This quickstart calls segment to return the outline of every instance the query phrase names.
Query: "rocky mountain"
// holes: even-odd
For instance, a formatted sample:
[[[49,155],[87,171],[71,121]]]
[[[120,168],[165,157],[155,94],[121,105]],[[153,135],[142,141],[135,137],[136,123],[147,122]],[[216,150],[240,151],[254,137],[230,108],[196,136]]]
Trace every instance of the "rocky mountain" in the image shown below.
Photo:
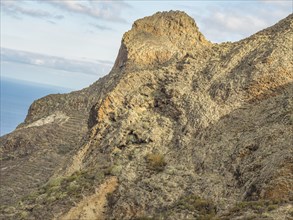
[[[31,106],[24,122],[12,133],[1,137],[1,219],[198,219],[293,219],[293,45],[293,14],[272,26],[238,42],[216,44],[209,41],[201,34],[193,19],[183,12],[171,11],[158,13],[136,21],[130,30],[124,34],[116,61],[110,73],[85,89],[67,94],[50,95],[36,101]]]

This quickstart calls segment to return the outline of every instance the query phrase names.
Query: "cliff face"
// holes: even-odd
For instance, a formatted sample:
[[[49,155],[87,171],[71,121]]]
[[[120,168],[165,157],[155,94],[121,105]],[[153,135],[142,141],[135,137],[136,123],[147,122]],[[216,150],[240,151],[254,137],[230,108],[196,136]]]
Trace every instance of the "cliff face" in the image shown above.
[[[275,25],[236,43],[212,44],[200,33],[193,19],[184,13],[171,11],[159,13],[136,21],[131,30],[125,33],[114,67],[110,73],[86,89],[63,95],[50,95],[33,103],[26,119],[14,132],[1,138],[1,218],[6,219],[141,219],[145,218],[164,219],[283,219],[292,217],[293,175],[292,135],[293,131],[293,15],[289,16]]]
[[[146,17],[138,20],[133,24],[132,29],[124,34],[121,47],[116,61],[113,68],[121,67],[127,64],[138,67],[144,67],[149,70],[150,65],[167,63],[165,62],[182,58],[187,52],[196,48],[199,50],[205,46],[211,45],[199,31],[193,19],[183,12],[177,13],[164,12],[160,13],[157,13],[150,17]]]

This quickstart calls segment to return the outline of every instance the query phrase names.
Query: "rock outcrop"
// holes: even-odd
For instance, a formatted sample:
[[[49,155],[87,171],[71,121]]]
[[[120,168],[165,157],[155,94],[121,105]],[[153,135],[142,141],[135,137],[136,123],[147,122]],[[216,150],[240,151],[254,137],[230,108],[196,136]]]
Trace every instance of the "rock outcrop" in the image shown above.
[[[158,12],[152,16],[137,20],[133,25],[131,30],[125,33],[123,37],[121,47],[116,61],[113,68],[119,68],[126,66],[144,67],[148,69],[153,65],[166,63],[172,59],[174,60],[182,58],[187,52],[195,49],[196,48],[200,50],[202,47],[211,46],[211,45],[199,31],[193,19],[183,12]]]
[[[1,137],[1,218],[6,219],[214,219],[292,219],[293,183],[293,49],[293,18],[292,14],[275,25],[238,42],[217,44],[207,41],[199,31],[193,19],[184,13],[171,11],[158,13],[135,22],[131,30],[125,33],[114,67],[110,73],[86,89],[68,94],[47,96],[33,103],[26,119],[13,133]]]

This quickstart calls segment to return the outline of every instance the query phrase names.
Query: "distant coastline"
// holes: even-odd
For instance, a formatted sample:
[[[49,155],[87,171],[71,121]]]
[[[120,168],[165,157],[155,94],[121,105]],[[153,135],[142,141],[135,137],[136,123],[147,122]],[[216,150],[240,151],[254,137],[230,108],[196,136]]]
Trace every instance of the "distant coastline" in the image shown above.
[[[2,136],[13,131],[17,125],[24,121],[29,107],[33,101],[40,98],[50,94],[61,93],[66,93],[71,91],[72,89],[53,86],[48,85],[44,84],[39,84],[27,81],[19,80],[11,78],[1,76],[1,94],[0,98],[1,102],[1,115],[0,120],[1,124],[0,135]]]

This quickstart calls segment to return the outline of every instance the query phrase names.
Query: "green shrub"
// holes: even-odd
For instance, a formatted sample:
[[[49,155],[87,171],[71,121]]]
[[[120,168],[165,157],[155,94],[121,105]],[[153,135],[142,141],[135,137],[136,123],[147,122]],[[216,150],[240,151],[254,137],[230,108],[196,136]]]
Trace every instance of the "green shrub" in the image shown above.
[[[45,206],[43,205],[49,206],[61,202],[62,204],[69,203],[68,198],[70,198],[70,201],[77,201],[81,198],[83,194],[89,193],[93,191],[95,186],[101,182],[104,178],[104,171],[102,170],[99,171],[95,170],[87,170],[89,171],[77,172],[73,173],[71,176],[63,177],[52,179],[36,191],[33,192],[26,196],[22,198],[22,203],[25,212],[27,207],[31,204],[35,206]]]
[[[272,211],[278,208],[278,205],[269,205],[267,209],[268,211]]]
[[[182,209],[189,210],[189,211],[198,213],[199,215],[198,219],[211,219],[215,216],[216,212],[216,208],[213,203],[209,200],[204,199],[199,197],[195,195],[186,195],[188,196],[181,197],[181,199],[176,203],[176,207]]]
[[[238,203],[229,211],[229,215],[231,215],[240,214],[249,210],[253,211],[255,213],[261,214],[263,213],[272,211],[278,208],[281,204],[286,203],[286,201],[280,200],[259,200],[255,201],[243,201]]]

